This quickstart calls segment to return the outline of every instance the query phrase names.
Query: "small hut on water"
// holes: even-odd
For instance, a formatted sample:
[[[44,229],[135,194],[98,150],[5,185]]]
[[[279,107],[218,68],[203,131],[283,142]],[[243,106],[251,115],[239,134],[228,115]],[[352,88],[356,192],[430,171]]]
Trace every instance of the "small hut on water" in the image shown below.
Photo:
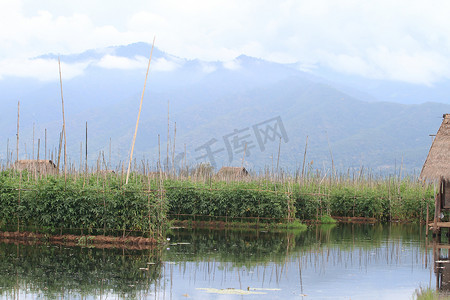
[[[440,234],[440,228],[450,227],[450,222],[440,222],[441,212],[443,210],[450,210],[450,114],[444,114],[442,123],[434,139],[420,175],[420,179],[437,183],[439,188],[438,193],[435,199],[435,212],[434,221],[431,225],[435,234]]]
[[[448,258],[448,244],[441,244],[441,228],[450,228],[450,222],[443,222],[442,219],[443,216],[442,211],[450,211],[450,114],[444,114],[442,123],[434,139],[426,160],[421,171],[420,178],[425,181],[433,182],[436,184],[435,207],[434,218],[433,222],[428,223],[428,208],[427,211],[427,237],[428,235],[428,227],[432,228],[433,232],[434,240],[432,245],[433,249],[434,271],[436,275],[436,290],[448,292],[450,289],[450,262]],[[450,243],[450,234],[446,233],[448,237]]]
[[[442,176],[445,179],[450,179],[450,114],[444,114],[442,123],[435,137],[421,172],[420,177],[422,180],[435,181],[439,181]]]
[[[249,175],[248,171],[243,167],[222,167],[218,172],[216,176],[220,178],[237,178],[244,177]]]
[[[53,175],[57,174],[58,172],[56,165],[50,160],[19,160],[14,163],[14,169],[18,171],[20,171],[27,170],[31,172],[35,172],[35,171],[40,174],[44,174]]]

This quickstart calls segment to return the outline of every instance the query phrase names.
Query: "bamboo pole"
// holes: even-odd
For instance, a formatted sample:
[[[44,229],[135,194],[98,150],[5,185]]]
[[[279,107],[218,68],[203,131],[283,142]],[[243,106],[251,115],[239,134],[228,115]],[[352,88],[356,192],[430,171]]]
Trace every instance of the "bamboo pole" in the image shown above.
[[[88,167],[87,163],[88,155],[88,124],[86,120],[86,126],[85,143],[85,173],[87,177]]]
[[[17,136],[16,153],[16,161],[19,161],[19,128],[20,112],[20,101],[18,101],[18,108],[17,125]]]
[[[160,140],[160,136],[158,133],[158,172],[160,177],[162,176],[161,163],[161,153]]]
[[[331,147],[328,134],[326,131],[328,145],[331,159],[332,167],[332,172],[331,177],[335,176],[335,174],[334,161]]]
[[[59,146],[58,150],[57,165],[57,171],[59,174],[60,158],[61,154],[62,142],[62,132],[60,133]]]
[[[63,90],[62,83],[61,66],[60,62],[60,58],[58,57],[59,72],[60,80],[61,97],[62,105],[62,111],[63,123],[63,127],[64,147],[64,170],[65,182],[67,178],[67,151],[66,144],[67,146],[66,139],[65,119],[64,109]]]
[[[306,140],[305,149],[304,154],[302,168],[302,181],[304,177],[305,163],[307,151],[308,140],[308,136],[307,135]]]
[[[244,149],[244,151],[241,164],[241,170],[243,169],[244,165],[245,156],[246,154],[247,144],[246,142]]]
[[[278,176],[279,160],[280,158],[281,142],[281,138],[280,136],[279,143],[279,147],[278,151],[277,164],[276,168],[277,178]]]
[[[442,177],[439,181],[439,191],[437,195],[436,192],[436,187],[435,190],[435,212],[434,216],[433,233],[436,235],[438,235],[438,231],[437,223],[439,218],[440,210],[440,205],[441,187]]]
[[[169,106],[170,102],[168,99],[168,103],[167,120],[167,144],[166,161],[166,166],[165,170],[168,174],[170,172],[169,165],[169,156],[170,138],[170,113]]]
[[[426,237],[428,237],[429,223],[428,225],[429,221],[429,204],[427,201],[426,216]]]
[[[7,140],[6,158],[6,161],[7,159],[6,164],[7,168],[9,168],[9,161],[10,163],[9,156],[9,137]]]
[[[133,138],[132,146],[130,154],[130,159],[129,161],[127,173],[126,180],[125,184],[129,183],[128,182],[131,165],[133,154],[136,137],[137,133],[140,116],[144,94],[146,86],[147,79],[153,51],[154,48],[155,38],[154,38],[152,46],[149,60],[145,79],[144,86],[141,98],[138,116],[137,119],[135,130]]]
[[[79,169],[79,173],[83,172],[82,171],[82,142],[80,142],[80,156]]]
[[[45,127],[45,150],[44,152],[45,160],[47,160],[47,130]]]
[[[35,145],[35,124],[33,121],[33,129],[32,144],[32,160],[36,159],[35,158],[34,153],[35,155],[34,151]]]
[[[111,138],[110,136],[109,151],[109,156],[108,163],[108,167],[111,168]]]
[[[176,172],[175,163],[175,153],[176,137],[176,121],[174,124],[174,139],[173,143],[172,158],[172,162],[173,176],[175,177]]]
[[[37,155],[37,159],[39,162],[40,158],[40,139],[38,139]]]
[[[184,143],[184,169],[186,172],[186,178],[188,178],[189,174],[188,170],[187,169],[187,156],[186,147],[186,143]]]

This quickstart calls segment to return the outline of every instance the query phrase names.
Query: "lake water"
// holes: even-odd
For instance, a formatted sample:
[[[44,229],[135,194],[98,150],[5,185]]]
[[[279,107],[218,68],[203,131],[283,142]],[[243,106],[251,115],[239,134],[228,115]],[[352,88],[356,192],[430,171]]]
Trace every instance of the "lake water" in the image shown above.
[[[64,245],[28,245],[11,242],[0,242],[0,297],[4,299],[34,299],[38,298],[71,299],[308,299],[412,299],[417,288],[436,287],[436,278],[433,267],[433,250],[426,247],[424,226],[395,224],[381,225],[340,224],[324,226],[312,226],[302,232],[271,232],[251,230],[199,230],[173,229],[165,246],[152,249],[137,250],[123,249],[102,249],[86,247],[68,247]]]

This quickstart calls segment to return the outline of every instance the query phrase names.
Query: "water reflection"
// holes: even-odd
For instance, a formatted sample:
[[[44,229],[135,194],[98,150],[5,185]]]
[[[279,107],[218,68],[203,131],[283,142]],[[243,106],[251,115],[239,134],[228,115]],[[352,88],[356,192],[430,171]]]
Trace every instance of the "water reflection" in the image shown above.
[[[445,243],[447,244],[441,242],[441,235],[433,238],[427,246],[432,249],[433,255],[434,267],[434,271],[436,278],[436,289],[440,294],[445,295],[450,295],[450,256],[449,258],[450,243]],[[448,233],[447,236],[450,236]]]
[[[73,247],[69,248],[61,245],[26,245],[18,243],[0,243],[0,294],[7,299],[61,298],[70,299],[76,295],[80,296],[97,295],[101,298],[111,294],[126,298],[141,298],[150,293],[152,284],[161,276],[160,272],[161,258],[160,252],[154,250],[142,251],[134,251]],[[149,271],[144,272],[139,268],[148,266]],[[156,265],[147,265],[148,261]]]
[[[74,298],[103,299],[112,298],[163,299],[218,299],[260,299],[375,299],[410,299],[416,288],[434,286],[436,280],[431,271],[433,267],[431,250],[427,250],[424,234],[420,226],[410,225],[340,225],[312,227],[302,232],[277,232],[226,230],[195,230],[175,229],[170,236],[170,241],[163,248],[150,250],[114,250],[48,245],[27,245],[0,243],[0,295],[5,298],[33,298],[37,296],[69,299]]]

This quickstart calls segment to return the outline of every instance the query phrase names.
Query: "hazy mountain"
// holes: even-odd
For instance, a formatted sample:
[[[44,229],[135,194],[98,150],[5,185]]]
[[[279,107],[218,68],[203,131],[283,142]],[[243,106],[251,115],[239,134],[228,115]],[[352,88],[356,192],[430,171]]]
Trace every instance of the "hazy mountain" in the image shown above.
[[[206,146],[209,142],[217,166],[241,164],[245,148],[245,165],[256,170],[277,165],[279,145],[280,149],[279,166],[294,170],[302,166],[307,135],[308,141],[306,162],[316,168],[331,168],[331,156],[336,167],[342,170],[364,167],[391,172],[400,168],[419,171],[425,159],[431,143],[429,135],[436,132],[442,120],[442,114],[450,111],[450,105],[430,102],[410,105],[385,101],[405,102],[409,85],[340,76],[327,71],[323,74],[300,71],[295,65],[284,65],[242,55],[230,62],[210,62],[183,59],[155,49],[144,99],[135,151],[137,162],[147,158],[153,166],[158,158],[158,133],[160,137],[161,158],[166,162],[167,138],[167,108],[170,100],[170,152],[175,141],[176,162],[185,157],[183,153],[186,144],[186,157],[191,165],[206,160],[197,158],[206,154]],[[63,79],[68,146],[70,161],[78,165],[81,142],[84,154],[86,121],[88,125],[89,162],[93,165],[101,150],[108,161],[110,141],[113,166],[128,158],[142,91],[150,45],[139,43],[126,46],[112,47],[61,57],[65,64],[85,63],[82,74],[71,79]],[[32,156],[33,122],[35,126],[35,156],[37,156],[37,140],[40,139],[40,157],[44,156],[44,129],[48,132],[48,149],[55,151],[62,126],[60,91],[59,82],[10,77],[0,80],[2,115],[0,123],[4,131],[0,140],[1,156],[5,160],[7,147],[15,150],[17,111],[17,99],[21,101],[20,157],[25,158],[25,142],[28,156]],[[430,99],[437,100],[444,89],[416,86],[417,91],[430,89]],[[399,97],[383,97],[397,88]],[[56,59],[56,55],[48,54],[38,59]],[[420,102],[417,93],[412,102]],[[174,140],[174,122],[176,122],[176,139]]]

